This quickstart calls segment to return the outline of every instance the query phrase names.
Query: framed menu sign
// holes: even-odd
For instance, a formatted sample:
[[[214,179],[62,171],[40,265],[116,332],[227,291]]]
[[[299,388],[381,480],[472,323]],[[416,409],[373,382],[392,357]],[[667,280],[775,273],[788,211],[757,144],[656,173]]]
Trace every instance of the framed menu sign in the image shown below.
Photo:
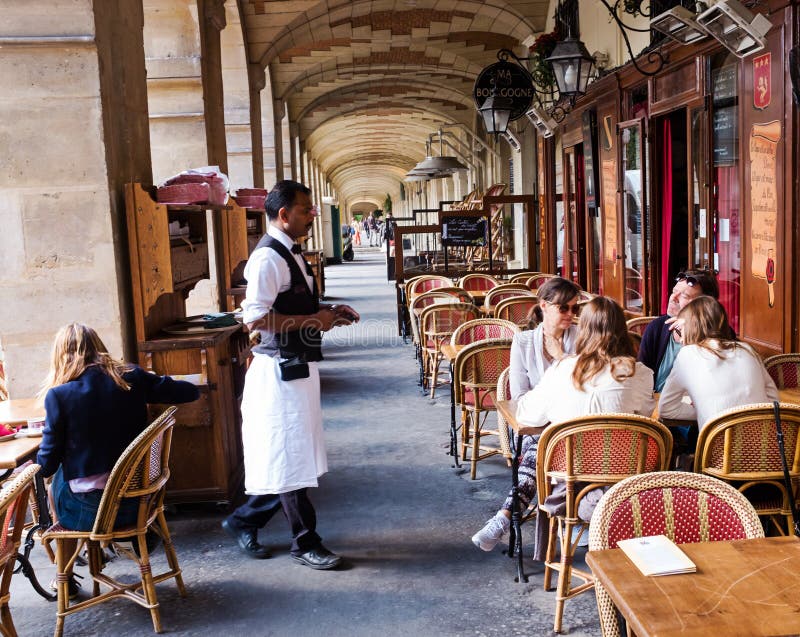
[[[482,247],[486,245],[487,223],[486,217],[464,216],[454,216],[442,216],[442,244],[445,246],[473,246]]]

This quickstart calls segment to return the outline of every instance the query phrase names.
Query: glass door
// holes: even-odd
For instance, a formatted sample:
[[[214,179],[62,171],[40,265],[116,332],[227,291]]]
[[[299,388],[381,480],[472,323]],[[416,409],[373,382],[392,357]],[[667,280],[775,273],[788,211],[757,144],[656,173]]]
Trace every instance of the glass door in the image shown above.
[[[646,216],[646,177],[645,160],[646,156],[642,120],[623,122],[618,126],[619,136],[621,175],[621,206],[618,222],[619,229],[618,238],[621,248],[617,258],[624,261],[624,287],[623,308],[629,312],[639,314],[646,312],[645,296],[647,227]]]

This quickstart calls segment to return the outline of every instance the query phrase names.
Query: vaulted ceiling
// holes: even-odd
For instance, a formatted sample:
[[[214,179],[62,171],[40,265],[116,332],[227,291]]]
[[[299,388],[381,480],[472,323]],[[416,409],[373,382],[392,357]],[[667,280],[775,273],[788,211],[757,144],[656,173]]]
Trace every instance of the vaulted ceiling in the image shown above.
[[[460,123],[472,129],[476,118],[471,89],[481,69],[496,60],[496,50],[531,45],[534,35],[543,31],[550,0],[517,1],[389,0],[243,0],[242,6],[249,61],[265,68],[272,82],[273,97],[285,103],[291,123],[297,123],[299,138],[344,199],[354,201],[364,192],[382,200],[386,192],[396,192],[405,173],[425,155],[425,139],[443,123]]]

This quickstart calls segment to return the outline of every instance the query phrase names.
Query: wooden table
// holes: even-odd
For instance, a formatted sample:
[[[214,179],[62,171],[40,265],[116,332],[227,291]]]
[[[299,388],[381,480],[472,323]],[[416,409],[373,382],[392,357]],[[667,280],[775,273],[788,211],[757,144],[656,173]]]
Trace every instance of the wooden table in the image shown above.
[[[644,577],[620,549],[588,552],[586,560],[594,574],[608,592],[620,612],[638,637],[676,636],[689,637],[715,636],[800,635],[800,539],[794,536],[680,545],[697,566],[697,573],[655,577]]]
[[[518,400],[496,400],[496,407],[498,412],[512,429],[516,435],[516,442],[513,447],[511,463],[512,474],[511,497],[512,512],[508,555],[513,558],[516,554],[517,560],[517,576],[514,581],[521,582],[527,582],[529,578],[524,574],[521,526],[522,518],[518,503],[519,479],[518,470],[523,435],[540,435],[546,426],[530,426],[521,424],[516,417]]]
[[[780,402],[792,403],[793,404],[800,405],[800,388],[788,388],[784,389],[778,389],[779,398]]]
[[[30,398],[26,399],[20,399],[0,401],[0,423],[11,424],[18,426],[26,423],[28,419],[44,418],[45,412],[43,405],[35,398]]]
[[[38,522],[27,532],[22,552],[17,554],[17,559],[24,575],[30,582],[36,592],[49,601],[55,600],[56,596],[45,591],[39,583],[29,559],[30,552],[35,544],[34,535],[36,531],[45,529],[52,525],[44,480],[39,472],[34,478],[34,490],[38,512]],[[35,460],[42,438],[38,436],[17,438],[0,442],[0,482],[4,481],[12,474],[13,470],[30,460]],[[0,422],[17,425],[26,424],[28,419],[43,418],[45,414],[44,409],[36,398],[0,401]]]

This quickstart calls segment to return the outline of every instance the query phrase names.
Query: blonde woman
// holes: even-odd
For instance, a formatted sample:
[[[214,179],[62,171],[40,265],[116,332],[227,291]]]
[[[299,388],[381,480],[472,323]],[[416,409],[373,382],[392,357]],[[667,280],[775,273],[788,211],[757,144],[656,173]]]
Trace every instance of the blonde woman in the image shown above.
[[[41,392],[46,412],[46,422],[37,459],[44,477],[54,476],[51,488],[52,500],[59,523],[67,529],[82,531],[91,530],[106,482],[115,463],[125,449],[148,424],[147,403],[183,403],[195,400],[200,396],[197,387],[190,383],[148,373],[137,367],[127,365],[112,358],[96,332],[90,327],[77,323],[71,323],[61,328],[55,337],[49,374]],[[135,523],[135,502],[122,502],[116,524],[122,526]],[[70,584],[70,595],[77,594],[77,584],[72,580]]]
[[[526,425],[543,426],[549,423],[557,423],[593,413],[616,412],[650,415],[655,404],[652,392],[653,372],[641,363],[637,363],[622,309],[612,300],[604,297],[597,297],[583,306],[577,337],[570,350],[578,353],[555,361],[548,367],[536,385],[519,398],[516,419]],[[499,511],[473,538],[473,542],[484,550],[491,550],[509,528],[512,504],[510,496]],[[519,486],[521,507],[525,509],[535,494],[536,451],[534,446],[525,453],[524,461],[526,469]],[[538,542],[534,559],[543,559],[540,550],[542,543]],[[537,538],[543,533],[537,522]]]
[[[691,301],[679,312],[674,331],[683,343],[664,386],[659,403],[659,415],[664,418],[688,420],[697,420],[700,428],[719,412],[742,405],[779,400],[777,389],[756,352],[749,345],[731,339],[732,332],[724,309],[715,298],[702,296]],[[692,402],[685,402],[685,396]]]

